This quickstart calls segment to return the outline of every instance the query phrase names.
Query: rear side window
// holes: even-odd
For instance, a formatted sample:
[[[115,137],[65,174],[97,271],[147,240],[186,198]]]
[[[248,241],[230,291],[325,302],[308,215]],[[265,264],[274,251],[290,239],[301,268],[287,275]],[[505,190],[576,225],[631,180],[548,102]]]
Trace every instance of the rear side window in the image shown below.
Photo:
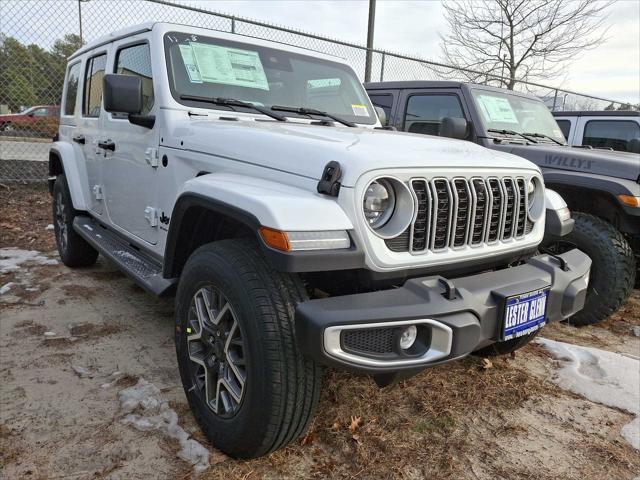
[[[405,118],[404,130],[408,132],[432,135],[439,135],[442,119],[446,117],[459,118],[465,118],[460,101],[456,95],[445,94],[439,95],[429,94],[431,95],[412,95],[408,101]]]
[[[68,70],[66,85],[66,93],[64,101],[64,115],[73,115],[75,110],[78,89],[80,70],[80,63],[76,63],[70,66]]]
[[[565,138],[567,140],[569,139],[569,135],[571,126],[571,122],[568,120],[557,120],[557,123]]]
[[[150,49],[148,44],[141,44],[124,48],[118,51],[116,62],[115,73],[120,74],[136,76],[141,78],[143,99],[143,107],[142,114],[148,114],[152,108],[154,103],[154,96],[152,75]],[[117,117],[116,113],[113,117]]]
[[[105,72],[107,53],[90,58],[87,64],[85,72],[83,103],[83,116],[90,117],[99,117],[101,108],[102,94],[103,87],[102,82]]]
[[[393,96],[390,94],[369,94],[370,99],[374,106],[379,107],[383,109],[386,115],[387,123],[391,120],[391,113],[393,105]]]
[[[596,148],[611,148],[615,150],[630,151],[629,146],[630,140],[640,138],[640,127],[636,122],[620,120],[591,120],[586,123],[583,138],[583,145],[590,145]]]

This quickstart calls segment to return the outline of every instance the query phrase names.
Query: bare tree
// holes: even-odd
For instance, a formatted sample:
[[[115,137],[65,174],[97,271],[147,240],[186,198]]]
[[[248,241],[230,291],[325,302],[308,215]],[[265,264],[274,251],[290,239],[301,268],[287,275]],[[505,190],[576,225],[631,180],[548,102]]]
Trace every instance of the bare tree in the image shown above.
[[[614,1],[584,0],[450,0],[443,2],[445,16],[450,28],[448,35],[442,37],[442,48],[445,61],[453,66],[470,70],[466,74],[469,80],[486,82],[492,79],[504,87],[513,89],[518,80],[533,80],[556,78],[562,73],[563,69],[583,51],[599,45],[605,40],[605,11]]]

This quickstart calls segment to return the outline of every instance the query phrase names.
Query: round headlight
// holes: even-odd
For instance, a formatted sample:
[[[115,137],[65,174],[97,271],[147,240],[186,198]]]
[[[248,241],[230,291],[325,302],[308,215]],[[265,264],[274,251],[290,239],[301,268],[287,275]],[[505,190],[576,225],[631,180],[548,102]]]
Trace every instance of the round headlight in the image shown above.
[[[384,179],[378,179],[370,184],[365,191],[363,202],[364,215],[370,227],[374,229],[380,228],[388,222],[394,211],[396,198],[394,190],[390,183]]]

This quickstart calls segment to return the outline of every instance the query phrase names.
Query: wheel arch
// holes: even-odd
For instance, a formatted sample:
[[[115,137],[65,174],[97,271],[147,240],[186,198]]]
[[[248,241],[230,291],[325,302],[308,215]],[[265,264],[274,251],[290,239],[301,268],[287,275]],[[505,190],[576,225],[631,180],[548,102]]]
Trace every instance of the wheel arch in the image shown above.
[[[174,278],[179,276],[191,253],[201,246],[214,241],[234,238],[253,237],[259,239],[259,233],[260,223],[254,215],[221,201],[193,193],[187,193],[180,196],[172,212],[165,249],[163,275],[167,278]]]
[[[48,181],[49,187],[49,191],[53,192],[53,184],[57,176],[63,174],[66,176],[69,189],[74,209],[81,211],[85,211],[89,209],[90,203],[88,180],[84,163],[78,160],[73,146],[65,142],[54,142],[49,151],[49,158],[48,163],[49,177]]]
[[[547,183],[547,187],[552,189],[559,193],[565,201],[571,211],[577,211],[591,214],[604,220],[619,228],[623,220],[624,212],[613,194],[609,191],[596,188],[555,183]]]

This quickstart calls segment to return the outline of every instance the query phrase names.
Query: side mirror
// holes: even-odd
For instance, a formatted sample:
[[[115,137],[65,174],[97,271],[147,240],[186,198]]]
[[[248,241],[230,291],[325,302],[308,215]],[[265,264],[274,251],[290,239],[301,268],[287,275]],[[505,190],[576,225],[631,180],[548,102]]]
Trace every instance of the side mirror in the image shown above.
[[[383,108],[382,108],[378,106],[374,106],[375,111],[379,119],[382,126],[386,126],[388,120],[386,116],[386,113]]]
[[[107,74],[103,77],[104,107],[106,111],[114,113],[139,114],[142,110],[142,82],[140,78],[135,76],[115,74]]]
[[[636,138],[629,140],[627,144],[627,151],[629,152],[636,153],[640,153],[640,138]]]
[[[453,117],[446,117],[442,119],[439,134],[439,136],[463,140],[467,138],[469,127],[469,123],[465,118]]]

